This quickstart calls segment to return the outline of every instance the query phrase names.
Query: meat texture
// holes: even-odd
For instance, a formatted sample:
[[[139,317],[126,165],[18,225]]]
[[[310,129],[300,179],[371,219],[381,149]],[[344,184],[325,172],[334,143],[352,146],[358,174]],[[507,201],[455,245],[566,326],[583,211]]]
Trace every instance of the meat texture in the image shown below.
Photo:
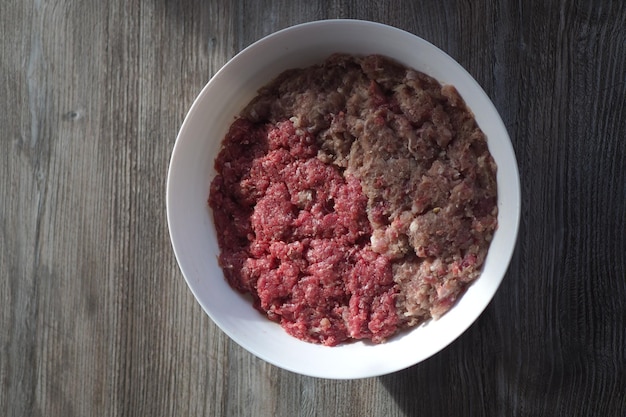
[[[497,224],[496,165],[488,150],[486,138],[454,86],[440,85],[435,79],[378,55],[359,57],[337,53],[318,66],[287,71],[262,89],[231,126],[215,164],[218,174],[211,184],[209,203],[212,208],[221,252],[219,262],[229,283],[239,291],[252,294],[257,308],[293,335],[307,341],[331,345],[360,338],[380,343],[401,329],[444,314],[479,274]]]

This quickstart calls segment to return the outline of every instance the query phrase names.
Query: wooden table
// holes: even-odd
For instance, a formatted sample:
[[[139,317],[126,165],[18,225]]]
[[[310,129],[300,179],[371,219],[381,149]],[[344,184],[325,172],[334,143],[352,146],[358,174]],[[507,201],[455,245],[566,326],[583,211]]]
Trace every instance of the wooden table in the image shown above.
[[[4,0],[0,8],[0,416],[404,416],[625,416],[626,410],[626,7],[625,1],[355,1],[85,0]],[[500,290],[479,320],[453,344],[429,360],[401,372],[377,378],[349,381],[320,380],[287,372],[259,360],[229,340],[202,311],[186,285],[173,256],[166,223],[165,184],[172,147],[185,114],[200,89],[225,62],[250,43],[274,31],[301,22],[328,18],[360,18],[390,24],[417,34],[448,52],[478,80],[497,106],[511,136],[521,172],[523,214],[517,248]]]

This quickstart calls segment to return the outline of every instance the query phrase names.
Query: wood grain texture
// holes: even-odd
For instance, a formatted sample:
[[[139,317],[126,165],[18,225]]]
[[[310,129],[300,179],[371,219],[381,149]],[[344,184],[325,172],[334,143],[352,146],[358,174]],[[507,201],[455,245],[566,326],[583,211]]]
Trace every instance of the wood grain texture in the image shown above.
[[[626,24],[626,3],[615,1],[393,1],[113,0],[74,2],[63,0],[11,0],[0,2],[0,376],[0,415],[9,416],[254,416],[397,416],[412,415],[447,416],[625,416],[626,412]],[[206,317],[183,281],[169,243],[164,202],[167,168],[177,131],[195,96],[215,72],[242,48],[271,32],[301,22],[330,18],[361,18],[390,24],[417,34],[445,50],[475,77],[496,104],[511,135],[520,168],[523,206],[518,245],[506,278],[491,304],[475,324],[448,348],[419,365],[384,377],[350,381],[322,380],[296,375],[263,362],[234,344]]]

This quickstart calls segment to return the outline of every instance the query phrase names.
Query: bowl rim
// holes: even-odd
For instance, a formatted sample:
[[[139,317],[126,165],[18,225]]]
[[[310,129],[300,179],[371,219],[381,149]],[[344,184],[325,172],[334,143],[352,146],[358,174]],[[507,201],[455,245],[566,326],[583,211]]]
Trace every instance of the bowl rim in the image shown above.
[[[208,81],[194,100],[185,117],[177,136],[170,159],[167,178],[166,195],[166,205],[168,228],[172,247],[180,270],[190,290],[204,311],[221,330],[239,345],[256,356],[276,366],[300,374],[316,377],[336,379],[354,379],[378,376],[398,371],[414,365],[437,353],[459,338],[478,318],[494,297],[503,280],[513,255],[518,235],[521,213],[521,200],[520,179],[514,150],[510,138],[498,111],[482,88],[466,70],[444,51],[413,33],[385,24],[366,20],[350,19],[328,19],[305,22],[284,28],[261,38],[243,49],[226,62]],[[241,337],[222,324],[220,318],[216,316],[210,307],[203,302],[194,282],[190,278],[190,273],[184,264],[178,237],[175,232],[176,220],[172,215],[173,195],[172,189],[175,179],[173,168],[176,164],[184,142],[182,140],[194,118],[198,115],[199,109],[214,84],[218,83],[238,61],[243,60],[248,54],[254,54],[256,49],[277,39],[301,30],[336,26],[338,25],[358,26],[375,30],[390,31],[402,36],[408,36],[424,47],[432,49],[444,59],[457,66],[456,70],[461,72],[468,83],[473,84],[471,88],[483,94],[498,125],[505,134],[500,140],[505,149],[512,157],[512,166],[507,168],[512,171],[515,182],[506,185],[513,188],[513,193],[516,201],[513,207],[514,222],[509,226],[513,243],[505,251],[504,257],[499,258],[499,262],[505,265],[493,292],[486,298],[486,302],[477,309],[475,317],[465,323],[450,340],[423,356],[414,360],[408,360],[387,369],[371,371],[355,370],[341,374],[310,370],[304,371],[293,366],[286,366],[275,358],[271,357],[242,342]],[[497,219],[500,221],[500,212]]]

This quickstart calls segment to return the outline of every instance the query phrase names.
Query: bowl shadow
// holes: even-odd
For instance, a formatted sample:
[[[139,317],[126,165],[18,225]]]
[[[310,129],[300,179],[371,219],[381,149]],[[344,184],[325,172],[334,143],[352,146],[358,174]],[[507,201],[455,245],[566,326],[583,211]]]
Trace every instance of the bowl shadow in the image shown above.
[[[401,371],[378,377],[379,380],[406,416],[422,415],[429,416],[482,416],[495,415],[493,400],[496,394],[493,390],[494,384],[488,381],[492,378],[493,362],[492,358],[495,348],[488,335],[492,333],[493,313],[489,307],[468,330],[449,346],[423,362]]]

